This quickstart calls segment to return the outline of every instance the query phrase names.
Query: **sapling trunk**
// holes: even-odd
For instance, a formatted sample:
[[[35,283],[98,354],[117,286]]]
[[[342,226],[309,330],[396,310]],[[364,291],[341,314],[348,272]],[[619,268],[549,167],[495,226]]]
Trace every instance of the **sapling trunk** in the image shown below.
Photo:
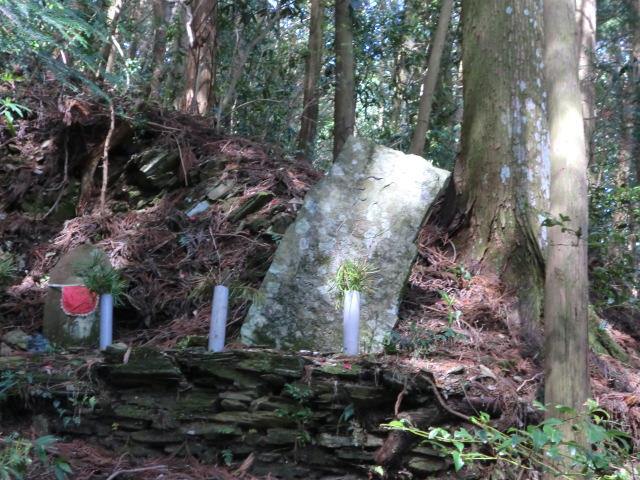
[[[217,285],[214,290],[213,301],[211,316],[209,342],[208,347],[210,351],[219,352],[224,349],[227,319],[228,307],[229,291],[227,287],[221,285]]]

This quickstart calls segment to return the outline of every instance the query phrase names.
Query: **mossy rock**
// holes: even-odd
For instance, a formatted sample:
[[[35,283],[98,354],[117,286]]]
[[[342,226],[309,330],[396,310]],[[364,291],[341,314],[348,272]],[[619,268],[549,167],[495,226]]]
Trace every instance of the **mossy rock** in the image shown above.
[[[250,406],[250,411],[266,411],[289,410],[296,408],[297,404],[292,400],[291,400],[277,396],[263,396],[253,401]]]
[[[438,472],[446,469],[448,465],[445,460],[431,457],[414,457],[410,458],[407,465],[409,470],[415,473],[420,474],[426,474]]]
[[[192,436],[202,436],[208,439],[214,439],[221,437],[237,436],[242,434],[242,430],[236,426],[209,422],[196,422],[183,425],[180,427],[180,431],[185,435]]]
[[[176,353],[176,359],[193,383],[203,386],[213,387],[217,389],[226,389],[231,383],[242,390],[255,390],[260,393],[268,389],[268,384],[255,375],[245,367],[245,371],[238,370],[238,366],[242,359],[237,352],[205,352],[182,351]]]
[[[98,371],[108,383],[118,386],[127,387],[145,385],[168,385],[176,384],[183,380],[183,376],[180,370],[174,363],[170,357],[154,349],[148,348],[139,348],[133,350],[127,364],[104,364],[100,366]]]
[[[218,400],[215,395],[204,392],[193,392],[185,395],[177,400],[172,410],[177,420],[211,419],[217,412],[217,406]]]
[[[358,448],[340,448],[336,450],[336,456],[341,459],[349,461],[373,463],[374,459],[374,452],[365,450]]]
[[[247,200],[229,215],[229,222],[236,222],[249,215],[258,211],[274,198],[274,194],[270,192],[265,191],[259,192]]]
[[[157,413],[157,409],[144,406],[125,404],[123,405],[118,405],[113,408],[113,414],[116,419],[127,419],[148,421],[152,421],[154,417]]]
[[[182,435],[178,432],[172,432],[152,430],[143,430],[131,433],[130,438],[134,441],[145,444],[154,445],[163,445],[177,443],[181,443],[184,439]]]
[[[352,384],[344,384],[343,387],[346,391],[353,402],[356,403],[368,405],[378,405],[392,402],[396,395],[392,392],[385,388],[372,385],[354,383]]]
[[[240,357],[244,357],[237,363],[236,368],[248,371],[267,374],[274,374],[287,377],[296,378],[302,377],[305,364],[304,359],[299,356],[289,355],[268,351],[246,351],[238,353]]]
[[[148,408],[170,408],[174,406],[176,402],[175,394],[172,392],[165,393],[147,389],[138,389],[140,390],[128,391],[122,391],[119,395],[120,399],[126,404],[135,405]]]
[[[117,420],[112,422],[111,427],[111,433],[115,436],[120,438],[129,437],[127,432],[134,431],[143,430],[149,426],[149,422],[144,420],[138,420],[118,418]]]
[[[595,353],[608,355],[623,362],[629,362],[629,355],[615,341],[601,325],[602,321],[596,313],[593,307],[589,306],[589,345]]]
[[[265,411],[259,411],[257,412],[222,412],[212,416],[212,420],[219,423],[262,429],[280,427],[284,428],[288,427],[295,426],[295,421],[288,416],[279,414],[275,412]]]
[[[341,377],[354,378],[358,378],[362,372],[362,367],[356,364],[352,365],[348,367],[336,363],[334,364],[327,363],[321,366],[314,371],[319,372],[329,375]]]
[[[294,429],[276,428],[269,428],[266,435],[262,440],[262,443],[266,445],[275,445],[279,446],[284,445],[294,445],[300,436],[302,432],[298,430]]]
[[[119,342],[108,346],[106,348],[102,353],[105,363],[114,364],[121,364],[128,349],[128,346],[124,343]]]
[[[233,400],[225,399],[220,402],[222,410],[231,411],[238,411],[245,410],[247,405],[246,403],[235,400]]]
[[[228,392],[222,392],[217,396],[222,400],[230,400],[237,401],[243,403],[247,405],[253,401],[256,397],[255,392],[250,391],[240,392],[230,391]]]

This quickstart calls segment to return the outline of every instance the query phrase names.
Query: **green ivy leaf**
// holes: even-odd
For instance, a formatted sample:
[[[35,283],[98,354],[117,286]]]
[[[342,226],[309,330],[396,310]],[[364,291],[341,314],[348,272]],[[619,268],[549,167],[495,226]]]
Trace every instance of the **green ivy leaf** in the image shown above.
[[[599,443],[603,441],[608,437],[606,429],[599,425],[593,424],[587,424],[586,428],[587,438],[588,442],[594,444]]]
[[[546,434],[539,428],[532,427],[529,431],[533,445],[534,449],[542,449],[547,442],[548,438]]]
[[[463,460],[460,452],[458,451],[454,451],[451,453],[454,464],[454,467],[456,472],[460,470],[461,470],[464,465],[464,461]]]

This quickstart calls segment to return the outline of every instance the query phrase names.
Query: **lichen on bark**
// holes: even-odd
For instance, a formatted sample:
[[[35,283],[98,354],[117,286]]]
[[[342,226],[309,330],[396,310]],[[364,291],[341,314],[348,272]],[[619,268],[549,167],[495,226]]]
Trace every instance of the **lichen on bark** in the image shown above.
[[[548,209],[549,175],[549,146],[543,77],[542,0],[524,0],[517,2],[494,0],[481,2],[466,0],[463,4],[463,22],[464,109],[461,152],[454,170],[455,209],[444,216],[454,232],[453,237],[461,261],[473,271],[497,275],[515,295],[514,319],[520,326],[524,338],[537,349],[540,343],[533,334],[540,322],[546,233],[541,224]]]

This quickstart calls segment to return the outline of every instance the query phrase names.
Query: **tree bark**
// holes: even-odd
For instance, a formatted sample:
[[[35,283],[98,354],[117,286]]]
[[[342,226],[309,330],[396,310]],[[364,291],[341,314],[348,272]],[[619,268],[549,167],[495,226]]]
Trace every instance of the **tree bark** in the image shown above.
[[[110,6],[107,13],[107,19],[108,23],[107,27],[109,32],[109,37],[101,52],[102,62],[104,66],[104,72],[108,73],[112,72],[115,61],[115,54],[113,50],[113,45],[115,38],[121,13],[124,5],[124,0],[114,0]]]
[[[128,59],[133,60],[140,58],[140,38],[145,32],[141,29],[136,29],[130,32],[131,37],[130,38],[127,50],[127,55]],[[137,25],[143,23],[146,13],[142,9],[147,6],[142,4],[141,0],[136,2],[132,2],[124,16],[132,23]]]
[[[633,84],[633,93],[632,91],[633,104],[632,113],[633,111],[632,154],[632,173],[629,180],[634,187],[640,185],[640,0],[634,0],[634,8],[635,16],[633,42],[633,52],[634,66],[632,78]],[[630,225],[629,246],[632,257],[636,265],[640,265],[640,252],[637,247],[638,234],[637,229],[637,217],[633,212],[638,206],[636,202],[632,202],[629,207]],[[637,289],[633,288],[632,293],[634,299],[638,297]],[[636,285],[639,277],[638,270],[636,267]]]
[[[301,119],[301,125],[297,140],[298,148],[307,159],[312,156],[316,135],[319,110],[318,102],[319,98],[318,84],[321,72],[322,60],[323,18],[323,14],[321,0],[310,0],[310,17],[309,40],[308,55],[306,61],[306,66],[304,83],[303,108]]]
[[[429,128],[430,117],[440,68],[441,61],[453,7],[453,0],[443,0],[440,13],[436,34],[433,42],[427,70],[424,76],[416,126],[411,143],[410,149],[410,153],[422,155],[424,151],[427,132]]]
[[[562,226],[556,225],[549,228],[549,243],[546,270],[544,311],[545,321],[545,403],[550,406],[547,415],[557,417],[556,405],[565,405],[580,411],[589,395],[588,352],[588,302],[587,245],[588,234],[587,161],[578,69],[578,49],[575,18],[576,12],[575,0],[545,0],[544,15],[546,82],[548,93],[548,101],[551,153],[550,211],[552,220],[561,222]],[[563,425],[564,440],[579,439],[569,425]]]
[[[593,150],[592,146],[595,127],[595,59],[596,37],[596,0],[576,0],[576,14],[577,30],[579,50],[579,76],[582,99],[582,110],[584,119],[584,123],[587,154],[589,160],[589,164],[593,164]]]
[[[110,150],[127,141],[131,136],[133,132],[131,126],[127,123],[117,123],[113,128],[109,128],[108,139],[93,147],[87,155],[88,159],[85,165],[83,166],[78,203],[76,207],[76,211],[77,215],[84,215],[90,211],[92,196],[94,192],[94,181],[95,173],[100,162],[109,152]]]
[[[354,73],[354,59],[353,42],[352,21],[350,9],[350,0],[335,0],[335,52],[336,56],[335,77],[334,122],[334,135],[333,154],[334,160],[340,152],[347,138],[353,134],[355,129],[355,96]]]
[[[396,132],[401,128],[402,119],[402,115],[406,105],[406,92],[409,73],[407,67],[407,50],[406,45],[410,32],[408,21],[411,15],[410,9],[414,6],[411,2],[405,2],[404,8],[401,14],[401,23],[402,27],[399,38],[392,46],[395,50],[394,57],[394,65],[392,81],[392,87],[393,99],[391,103],[391,108],[386,116],[385,120],[388,124],[391,131]]]
[[[188,42],[188,49],[184,75],[184,91],[176,106],[180,111],[196,113],[204,116],[209,112],[215,78],[215,63],[217,24],[217,0],[197,0],[191,5],[186,5],[186,26]]]
[[[620,75],[615,82],[616,87],[613,92],[618,104],[619,125],[617,127],[619,132],[618,151],[618,160],[615,171],[615,188],[621,191],[631,186],[633,157],[637,149],[634,138],[635,100],[636,81],[632,71],[628,71],[626,75]],[[612,228],[620,234],[628,228],[633,216],[633,210],[620,205],[612,213]],[[620,258],[625,252],[627,245],[613,239],[609,243],[609,259]],[[625,56],[620,49],[616,47],[617,61],[622,66],[625,62]]]
[[[151,78],[147,88],[147,96],[151,98],[159,96],[160,86],[161,81],[164,70],[164,62],[166,49],[167,35],[166,29],[171,17],[172,10],[170,4],[165,0],[153,0],[153,14],[154,36],[152,49]]]
[[[189,47],[186,30],[182,28],[179,34],[174,36],[167,48],[167,61],[163,68],[160,78],[162,79],[162,86],[170,99],[173,106],[176,110],[180,110],[180,105],[183,97],[184,89],[184,74],[186,67],[186,59],[182,52],[187,51]],[[171,14],[171,18],[180,25],[184,25],[185,21],[185,9],[180,3],[176,2],[173,6]]]
[[[449,224],[459,259],[471,271],[497,276],[512,292],[515,304],[511,314],[514,326],[519,326],[529,354],[539,354],[541,339],[537,331],[541,316],[546,231],[541,226],[541,216],[548,208],[549,169],[548,132],[546,123],[542,55],[543,48],[542,13],[542,0],[523,0],[516,2],[505,0],[463,0],[462,9],[463,53],[463,91],[464,103],[461,151],[454,168],[453,187],[455,212],[442,211],[443,221]]]
[[[270,19],[264,18],[257,27],[258,32],[249,44],[245,44],[242,39],[242,27],[236,26],[237,31],[236,34],[237,42],[235,48],[233,61],[229,75],[229,82],[223,96],[219,103],[216,115],[216,128],[220,130],[227,114],[227,110],[231,108],[236,98],[236,90],[238,83],[242,77],[247,62],[251,53],[258,46],[279,20],[281,12],[279,5],[277,10]]]
[[[633,98],[635,102],[634,115],[634,136],[633,155],[635,179],[634,185],[640,184],[640,0],[632,0],[635,16],[634,20],[633,43],[633,64],[634,66],[632,76],[634,88]]]

